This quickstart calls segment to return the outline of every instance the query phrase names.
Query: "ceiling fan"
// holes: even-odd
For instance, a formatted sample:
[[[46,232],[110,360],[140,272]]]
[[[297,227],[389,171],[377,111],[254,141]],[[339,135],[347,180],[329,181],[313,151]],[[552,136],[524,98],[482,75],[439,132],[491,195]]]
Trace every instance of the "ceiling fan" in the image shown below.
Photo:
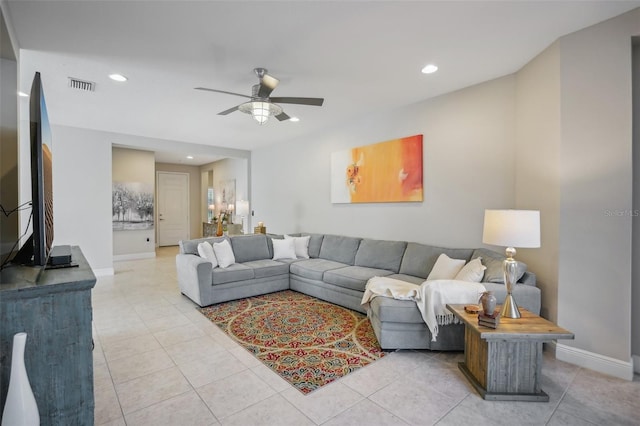
[[[277,87],[279,80],[268,74],[267,69],[263,68],[255,68],[254,71],[259,80],[259,84],[252,86],[252,96],[221,90],[213,89],[202,87],[197,87],[194,89],[240,96],[251,100],[219,113],[217,115],[227,115],[237,110],[252,115],[255,120],[261,125],[267,122],[270,116],[275,116],[280,122],[292,118],[285,113],[278,103],[287,104],[293,104],[317,106],[322,106],[324,99],[320,98],[294,97],[270,97],[271,92]]]

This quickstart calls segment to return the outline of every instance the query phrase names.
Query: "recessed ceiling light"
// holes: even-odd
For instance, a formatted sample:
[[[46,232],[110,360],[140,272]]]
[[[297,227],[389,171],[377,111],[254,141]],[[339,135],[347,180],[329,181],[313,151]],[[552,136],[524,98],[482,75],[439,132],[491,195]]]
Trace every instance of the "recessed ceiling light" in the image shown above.
[[[120,82],[124,82],[128,80],[127,77],[124,76],[116,73],[117,74],[110,74],[109,77],[110,78],[115,81]]]
[[[30,96],[26,93],[21,91],[18,91],[18,95],[21,97],[28,97]]]
[[[301,120],[297,117],[290,117],[289,121],[295,122],[299,122]]]
[[[193,156],[189,155],[185,157],[190,160],[194,158]]]
[[[432,64],[428,64],[422,69],[422,73],[426,74],[430,74],[435,72],[439,69],[438,68],[436,65]]]

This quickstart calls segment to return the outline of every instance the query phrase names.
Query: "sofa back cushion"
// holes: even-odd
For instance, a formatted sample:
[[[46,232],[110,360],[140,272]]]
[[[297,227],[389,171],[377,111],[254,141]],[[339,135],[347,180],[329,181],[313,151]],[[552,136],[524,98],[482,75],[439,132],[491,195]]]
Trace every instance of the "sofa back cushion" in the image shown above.
[[[432,269],[440,254],[444,253],[452,259],[464,259],[466,262],[470,260],[473,249],[455,249],[432,246],[410,242],[407,245],[401,264],[399,273],[403,274],[416,276],[426,279]]]
[[[388,241],[368,239],[363,239],[360,243],[358,250],[355,257],[355,266],[361,266],[392,271],[398,274],[401,263],[407,244],[406,242],[400,241]]]
[[[263,234],[251,235],[233,236],[230,238],[235,258],[237,263],[266,259],[270,259],[273,255],[269,248],[267,240],[270,238]]]
[[[344,263],[353,266],[355,258],[361,239],[354,237],[331,235],[324,235],[319,253],[319,257],[323,259]]]
[[[197,247],[199,243],[204,242],[208,242],[212,245],[217,242],[221,242],[229,237],[224,236],[222,237],[212,237],[204,238],[189,240],[179,240],[179,253],[184,254],[190,254],[199,255]]]
[[[306,233],[300,233],[299,236],[310,236],[310,239],[308,247],[308,253],[310,258],[316,258],[320,257],[320,250],[323,242],[324,234]]]
[[[506,256],[491,250],[484,248],[475,249],[472,255],[473,259],[480,257],[483,265],[487,267],[483,277],[482,282],[500,283],[504,283],[503,263]],[[520,281],[527,270],[527,265],[517,260],[516,281]]]

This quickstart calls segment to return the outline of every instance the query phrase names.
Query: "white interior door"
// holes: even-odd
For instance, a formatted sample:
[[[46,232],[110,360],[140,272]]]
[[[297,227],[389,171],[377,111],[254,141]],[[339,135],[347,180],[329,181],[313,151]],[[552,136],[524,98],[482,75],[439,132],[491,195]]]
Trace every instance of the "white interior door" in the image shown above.
[[[189,239],[189,175],[181,173],[157,172],[158,201],[158,246],[165,246],[177,245],[179,240]]]

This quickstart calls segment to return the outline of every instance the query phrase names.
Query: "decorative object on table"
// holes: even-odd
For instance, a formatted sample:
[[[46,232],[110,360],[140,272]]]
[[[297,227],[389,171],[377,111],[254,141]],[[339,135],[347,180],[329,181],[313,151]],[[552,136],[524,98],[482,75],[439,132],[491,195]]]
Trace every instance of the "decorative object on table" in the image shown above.
[[[483,243],[506,247],[506,258],[503,264],[504,280],[507,291],[507,295],[502,307],[501,315],[508,318],[520,318],[520,313],[513,297],[512,292],[516,283],[517,263],[514,259],[516,252],[514,247],[529,248],[535,248],[540,247],[540,212],[536,210],[485,210],[483,237]]]
[[[223,223],[222,214],[220,214],[217,221],[216,236],[218,237],[222,236],[224,231],[223,228]]]
[[[209,319],[264,364],[282,377],[302,393],[306,394],[370,364],[385,355],[379,345],[367,316],[361,313],[290,290],[278,292],[222,303],[198,309]]]
[[[490,314],[487,314],[482,311],[478,313],[478,324],[482,326],[491,328],[495,329],[498,327],[500,320],[500,311],[494,311]]]
[[[266,234],[266,227],[265,227],[263,222],[258,222],[258,226],[254,228],[254,233],[257,234],[261,233],[262,234]]]
[[[494,295],[493,291],[485,291],[482,295],[479,300],[479,304],[481,304],[483,311],[485,315],[490,315],[494,312],[496,305],[497,301]]]
[[[271,92],[275,89],[279,82],[278,79],[268,74],[267,69],[259,67],[253,70],[259,80],[258,84],[252,86],[252,92],[251,96],[227,91],[202,87],[197,87],[194,89],[239,96],[251,99],[241,104],[221,112],[217,115],[227,115],[237,110],[250,115],[261,125],[265,124],[271,116],[275,116],[279,121],[287,120],[295,118],[288,116],[278,104],[291,104],[317,106],[322,106],[324,99],[320,98],[294,97],[270,97]]]
[[[473,304],[469,305],[465,305],[464,308],[465,312],[472,314],[476,314],[482,311],[482,309],[481,305],[476,305]]]
[[[406,137],[331,153],[331,203],[407,202],[423,202],[423,135],[418,135]]]
[[[37,404],[29,382],[24,360],[24,356],[27,334],[23,332],[14,335],[12,353],[9,386],[2,418],[2,426],[37,426],[41,423]]]

